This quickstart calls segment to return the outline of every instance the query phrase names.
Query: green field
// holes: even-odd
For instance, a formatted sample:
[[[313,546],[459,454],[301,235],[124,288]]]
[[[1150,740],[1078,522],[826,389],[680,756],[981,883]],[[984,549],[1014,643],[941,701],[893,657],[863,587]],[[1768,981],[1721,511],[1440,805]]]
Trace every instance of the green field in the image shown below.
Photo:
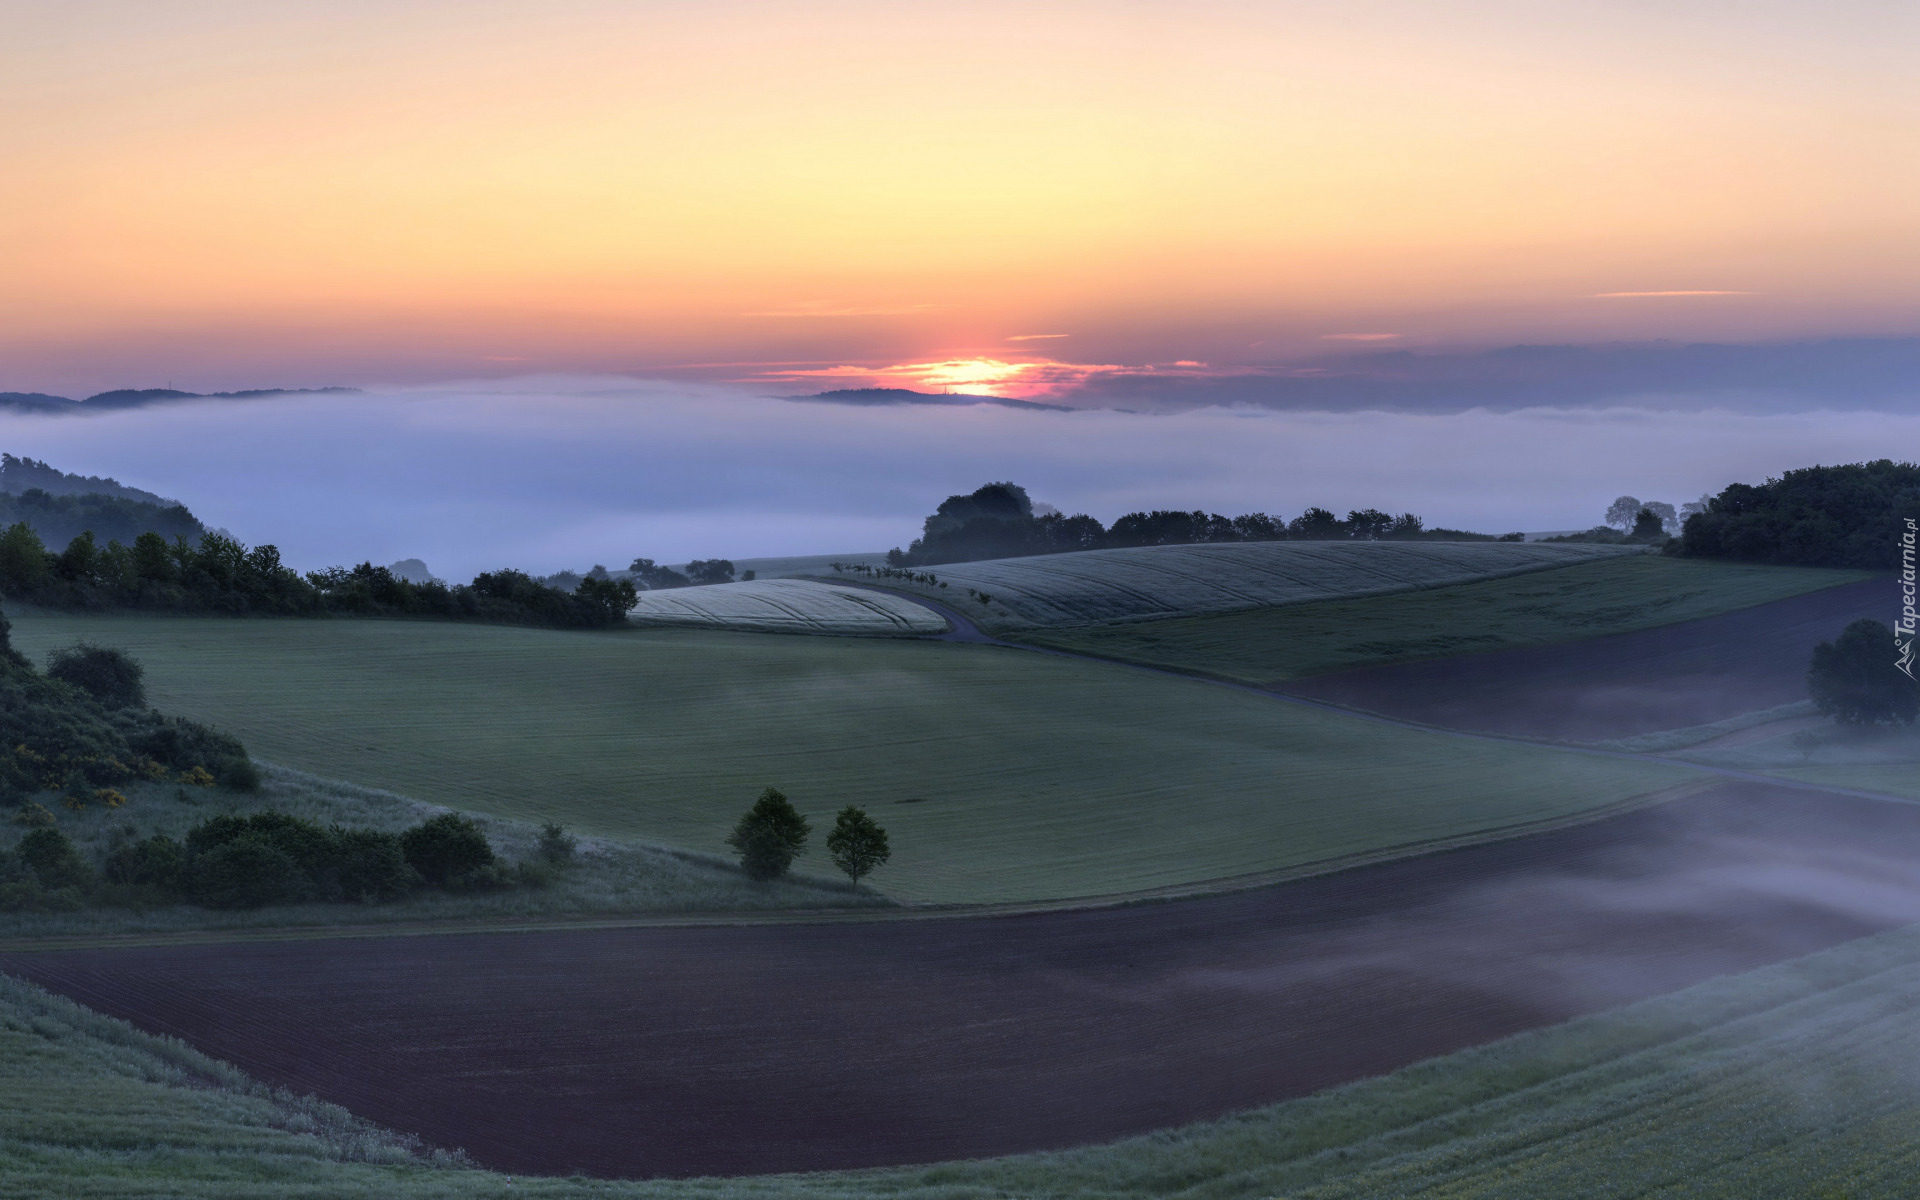
[[[1365,666],[1583,639],[1705,617],[1872,577],[1866,572],[1753,565],[1636,555],[1399,595],[1325,601],[1235,613],[1091,627],[1027,631],[1014,635],[1020,640],[1093,655],[1261,684]]]
[[[927,902],[1029,901],[1190,885],[1221,877],[1289,869],[1584,814],[1697,777],[1693,768],[1400,730],[1195,681],[981,645],[665,630],[584,633],[424,622],[28,615],[15,618],[14,644],[36,656],[82,636],[130,650],[145,662],[156,707],[222,725],[268,761],[441,804],[521,819],[555,818],[582,832],[720,852],[730,825],[765,785],[783,787],[819,827],[846,803],[866,805],[892,834],[896,856],[871,882],[890,896]],[[800,866],[825,867],[817,848]]]
[[[1558,568],[1582,562],[1644,555],[1644,548],[1612,545],[1497,542],[1287,541],[1143,546],[945,564],[926,568],[939,582],[879,577],[889,587],[947,602],[991,631],[1002,632],[1154,620],[1314,602],[1336,598],[1399,593]]]
[[[412,1153],[404,1141],[324,1104],[267,1090],[226,1065],[0,976],[0,1197],[590,1197],[959,1200],[1264,1200],[1423,1196],[1448,1200],[1540,1200],[1544,1197],[1750,1199],[1911,1197],[1920,1163],[1920,1056],[1913,1033],[1920,1016],[1920,932],[1910,928],[1424,1063],[1378,1078],[1220,1120],[1102,1146],[974,1162],[824,1175],[652,1183],[504,1177]]]

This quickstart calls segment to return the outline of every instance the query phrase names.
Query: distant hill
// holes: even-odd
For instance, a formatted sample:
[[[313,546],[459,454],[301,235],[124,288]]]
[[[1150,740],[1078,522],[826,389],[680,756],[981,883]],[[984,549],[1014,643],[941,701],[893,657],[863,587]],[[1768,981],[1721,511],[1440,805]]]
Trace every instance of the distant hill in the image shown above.
[[[35,489],[57,496],[98,495],[166,507],[180,506],[180,501],[125,485],[113,479],[64,473],[44,462],[0,453],[0,492],[18,496]]]
[[[47,547],[58,552],[82,532],[91,531],[101,546],[112,540],[129,546],[141,533],[154,532],[170,540],[182,536],[195,545],[208,530],[180,501],[119,483],[114,479],[65,473],[44,462],[0,453],[0,528],[25,521]]]
[[[1071,407],[997,396],[966,394],[928,393],[896,388],[862,388],[833,390],[809,395],[784,397],[791,401],[841,404],[859,406],[925,405],[940,406],[968,406],[986,404],[1020,409],[1054,411],[1074,411]]]
[[[40,393],[0,392],[0,410],[76,415],[91,412],[119,410],[201,399],[255,399],[275,396],[355,393],[358,389],[346,387],[325,387],[308,389],[267,388],[210,393],[195,393],[168,388],[118,389],[100,393],[81,401]]]

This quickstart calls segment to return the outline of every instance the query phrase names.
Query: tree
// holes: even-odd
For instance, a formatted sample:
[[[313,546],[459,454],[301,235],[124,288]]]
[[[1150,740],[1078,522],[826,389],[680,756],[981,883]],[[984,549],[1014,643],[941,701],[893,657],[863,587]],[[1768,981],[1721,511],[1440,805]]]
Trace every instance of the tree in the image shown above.
[[[612,580],[588,577],[581,579],[574,593],[598,617],[609,625],[619,624],[638,602],[638,593],[631,579]]]
[[[1920,685],[1896,668],[1896,643],[1891,630],[1879,621],[1864,619],[1850,623],[1835,642],[1819,644],[1814,650],[1808,675],[1809,692],[1820,712],[1844,724],[1869,725],[1900,723],[1911,724],[1920,716]]]
[[[853,889],[857,890],[859,879],[883,864],[891,856],[887,833],[862,809],[849,805],[839,812],[835,825],[826,838],[827,852],[837,868],[849,875]]]
[[[1629,536],[1630,540],[1648,542],[1660,540],[1665,534],[1662,521],[1658,514],[1651,508],[1642,508],[1636,516]]]
[[[694,560],[688,564],[687,575],[695,585],[712,585],[733,582],[735,570],[733,561],[722,559]]]
[[[1604,524],[1618,528],[1624,532],[1630,529],[1635,522],[1639,513],[1645,506],[1641,501],[1629,495],[1622,495],[1614,500],[1606,510]]]
[[[803,852],[810,826],[782,792],[769,786],[750,809],[739,821],[727,841],[740,855],[742,869],[751,878],[764,881],[776,879],[788,870],[794,858]]]
[[[1375,540],[1385,534],[1393,526],[1393,518],[1388,514],[1377,509],[1370,508],[1365,510],[1354,510],[1349,512],[1346,523],[1351,537],[1362,540]]]
[[[689,586],[691,582],[688,577],[667,567],[657,565],[653,560],[646,558],[635,558],[628,568],[637,585],[649,590],[656,590]]]
[[[81,641],[53,652],[49,657],[47,676],[77,686],[109,709],[142,708],[146,702],[142,665],[126,652]]]

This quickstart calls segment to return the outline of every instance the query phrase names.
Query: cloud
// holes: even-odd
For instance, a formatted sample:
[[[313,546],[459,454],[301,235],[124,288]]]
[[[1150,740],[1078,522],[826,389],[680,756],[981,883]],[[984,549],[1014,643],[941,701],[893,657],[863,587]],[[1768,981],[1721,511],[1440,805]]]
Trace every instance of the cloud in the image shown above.
[[[836,305],[818,301],[810,301],[764,310],[745,312],[741,316],[767,318],[837,318],[871,316],[909,315],[930,311],[935,306],[928,304],[889,305],[874,306]]]
[[[1320,335],[1320,340],[1337,341],[1372,342],[1398,339],[1404,336],[1398,333],[1382,332],[1360,332],[1356,333],[1333,333]]]
[[[1609,292],[1595,294],[1590,298],[1626,298],[1671,297],[1734,296],[1754,295],[1758,293],[1745,291],[1723,290],[1662,290],[1658,291],[1631,291]]]
[[[1014,342],[1068,338],[1071,334],[1061,333],[1043,333],[1041,334],[1034,334],[1012,335],[1003,340]]]
[[[736,388],[597,377],[548,377],[245,402],[196,401],[75,418],[0,415],[0,445],[71,471],[102,475],[174,497],[249,543],[272,542],[298,568],[419,557],[449,579],[509,564],[536,571],[631,561],[868,551],[906,543],[944,496],[1010,477],[1068,512],[1087,511],[1107,521],[1131,509],[1169,507],[1296,514],[1309,505],[1419,512],[1433,524],[1498,532],[1589,527],[1620,493],[1678,502],[1737,480],[1756,481],[1799,465],[1879,458],[1890,445],[1920,445],[1920,414],[1817,411],[1765,414],[1714,409],[1658,412],[1633,407],[1436,413],[1301,412],[1215,407],[1149,415],[1104,409],[1033,411],[991,406],[801,406]]]

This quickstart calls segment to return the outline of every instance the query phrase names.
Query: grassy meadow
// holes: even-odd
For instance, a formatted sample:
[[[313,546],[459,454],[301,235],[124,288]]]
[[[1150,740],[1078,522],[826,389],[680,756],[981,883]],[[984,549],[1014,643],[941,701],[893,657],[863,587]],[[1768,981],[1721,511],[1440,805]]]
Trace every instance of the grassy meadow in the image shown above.
[[[1426,1062],[1378,1078],[1214,1121],[1105,1145],[1017,1157],[885,1170],[728,1180],[629,1182],[499,1176],[423,1150],[329,1105],[272,1091],[172,1040],[154,1037],[0,975],[0,1197],[603,1197],[727,1200],[861,1198],[908,1200],[1256,1200],[1426,1196],[1451,1200],[1536,1200],[1543,1196],[1700,1198],[1712,1200],[1909,1196],[1920,1164],[1920,1101],[1912,1027],[1920,1012],[1920,931],[1912,927]]]
[[[900,579],[882,579],[888,587],[945,601],[994,632],[1154,620],[1432,588],[1645,553],[1643,548],[1574,543],[1290,541],[1132,547],[927,566],[945,587]]]
[[[646,844],[591,837],[578,839],[572,864],[550,872],[545,884],[463,894],[433,889],[381,904],[307,903],[225,911],[181,904],[141,910],[102,906],[67,912],[0,912],[0,943],[13,939],[308,927],[377,926],[420,921],[518,921],[565,916],[870,907],[888,907],[867,888],[852,892],[845,879],[798,874],[768,884],[751,881],[728,859]],[[267,763],[258,793],[240,794],[215,788],[139,783],[125,786],[128,804],[116,810],[95,805],[80,813],[54,807],[61,830],[94,862],[120,841],[162,833],[180,842],[189,828],[217,815],[275,809],[326,826],[334,824],[398,833],[445,809],[392,793],[321,778]],[[494,851],[509,863],[537,862],[538,823],[502,817],[476,815]],[[12,848],[25,828],[0,824],[0,847]]]
[[[782,787],[822,833],[839,806],[862,804],[893,834],[894,857],[870,882],[889,897],[927,902],[1023,902],[1193,885],[1226,876],[1292,870],[1594,813],[1697,777],[1686,765],[1602,759],[1559,750],[1401,730],[1195,681],[989,646],[668,630],[583,633],[401,621],[30,615],[15,616],[14,643],[35,656],[83,637],[129,650],[144,662],[154,705],[226,728],[270,762],[459,809],[530,822],[553,818],[584,834],[725,853],[724,835],[765,785]],[[826,873],[818,836],[800,868]]]
[[[1350,668],[1584,639],[1701,618],[1869,578],[1865,572],[1632,555],[1398,595],[1338,599],[1244,612],[1088,627],[1023,631],[1017,639],[1076,652],[1262,685]]]

